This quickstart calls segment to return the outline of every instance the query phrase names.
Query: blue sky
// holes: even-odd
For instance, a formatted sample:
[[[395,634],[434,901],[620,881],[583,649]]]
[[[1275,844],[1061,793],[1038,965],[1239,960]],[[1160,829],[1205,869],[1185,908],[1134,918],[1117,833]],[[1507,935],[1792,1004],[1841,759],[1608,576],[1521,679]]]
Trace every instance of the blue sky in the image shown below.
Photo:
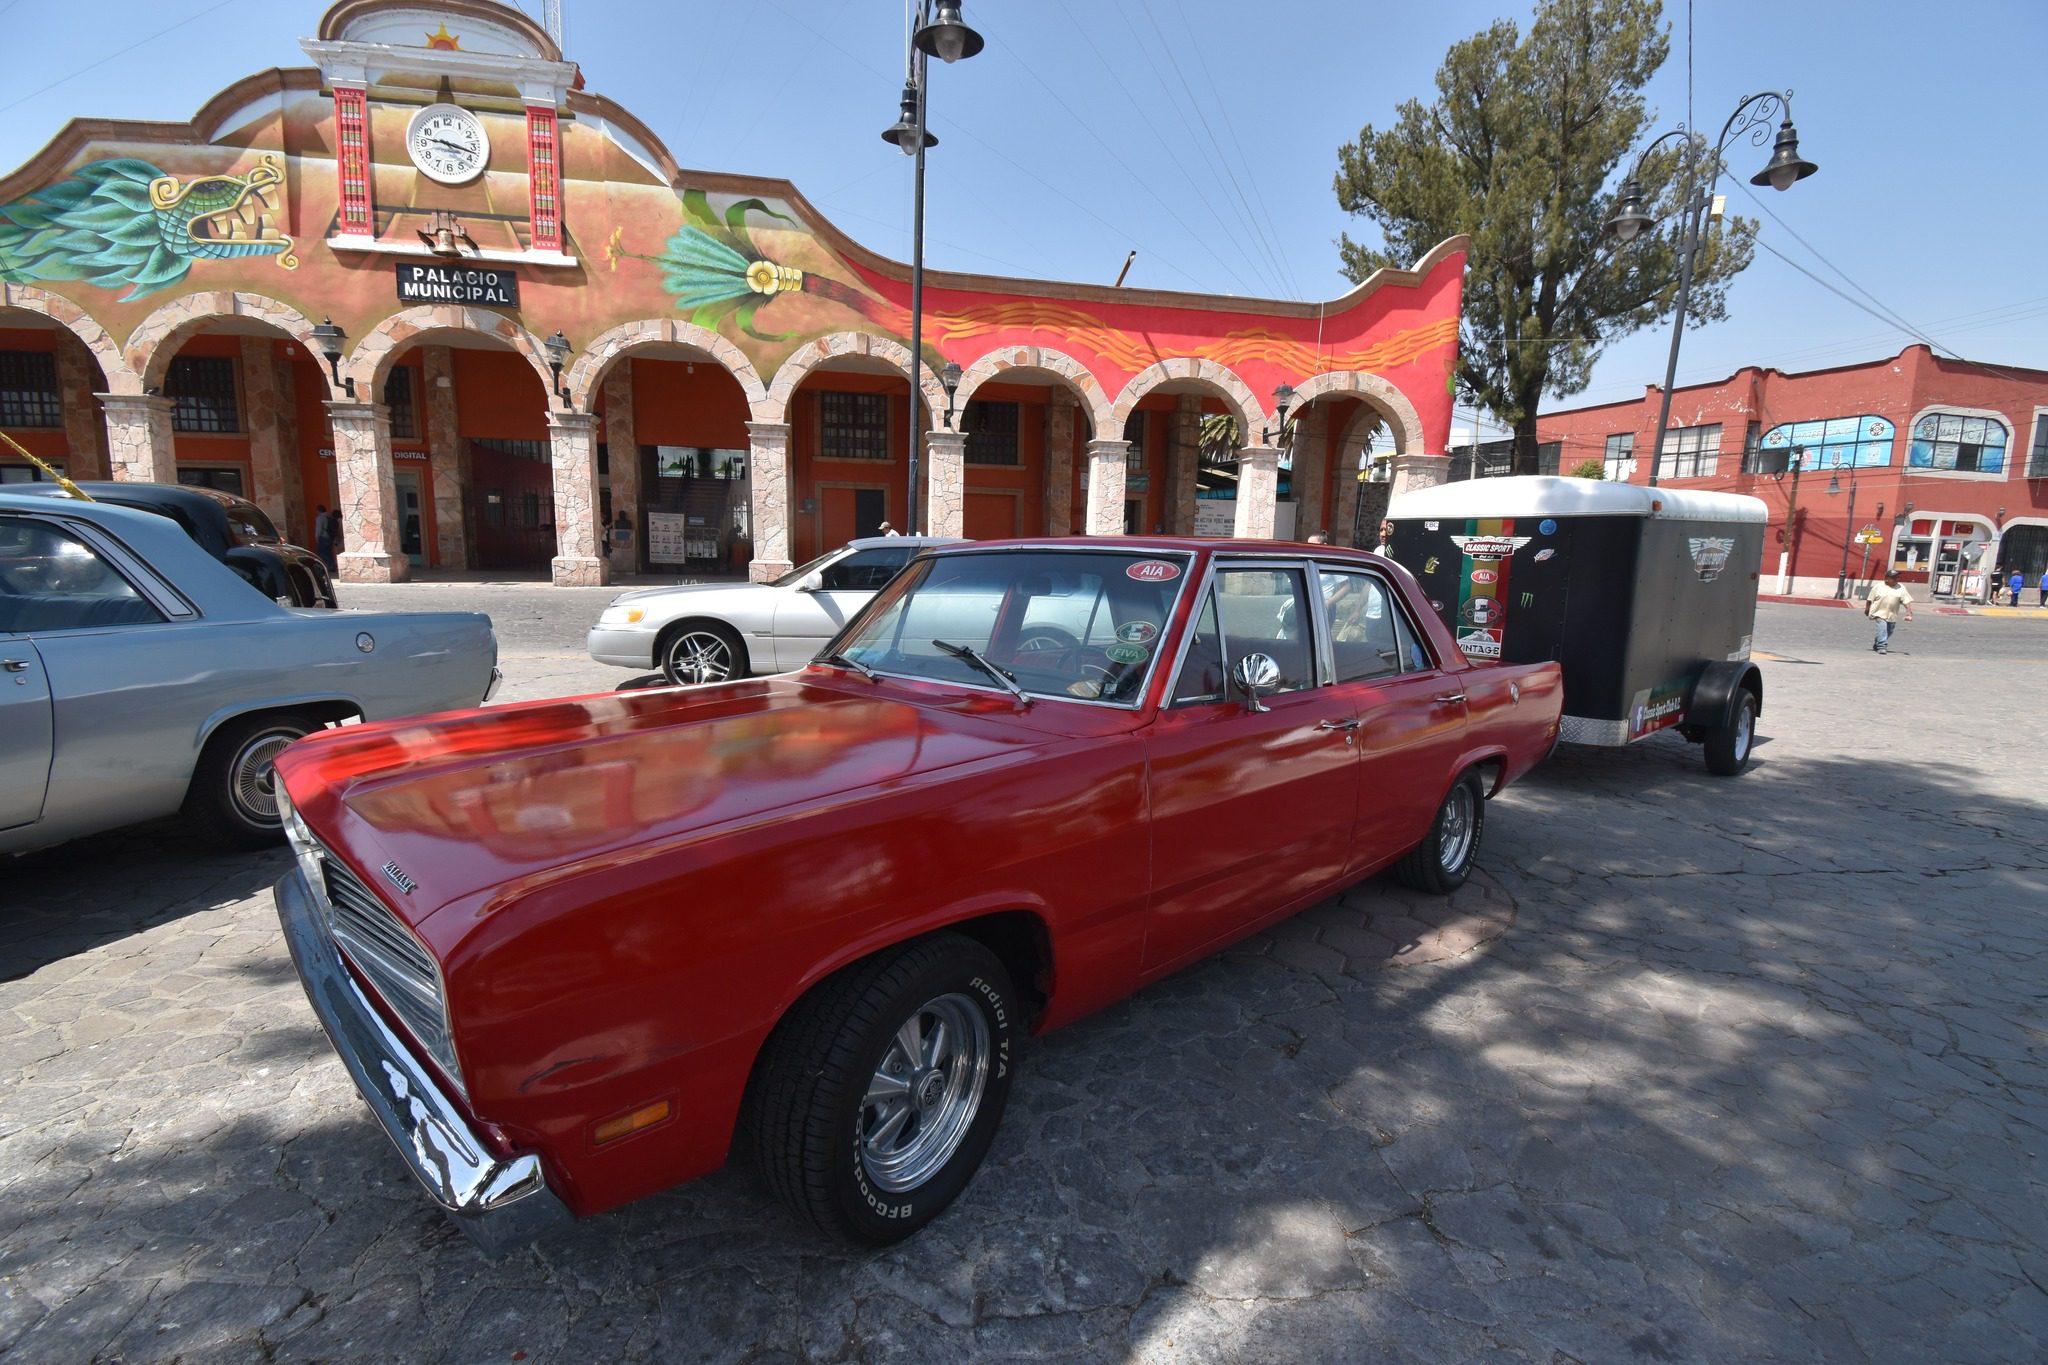
[[[1198,0],[1169,5],[1088,0],[966,0],[965,15],[990,41],[978,58],[934,70],[926,261],[939,268],[1108,283],[1135,247],[1131,285],[1313,299],[1343,293],[1334,239],[1373,231],[1337,209],[1331,187],[1337,148],[1410,97],[1428,97],[1445,48],[1503,15],[1526,23],[1525,4],[1300,0],[1284,5]],[[1691,22],[1695,124],[1714,132],[1744,94],[1791,86],[1804,152],[1822,171],[1784,195],[1745,185],[1769,150],[1738,149],[1726,190],[1732,211],[1757,216],[1752,194],[1768,197],[1761,241],[1850,298],[1880,308],[1969,358],[2048,369],[2047,177],[2040,175],[2038,65],[2048,34],[2048,6],[2037,0],[1971,0],[1943,11],[1901,0],[1770,5],[1697,0]],[[643,117],[684,166],[787,177],[851,235],[902,259],[909,255],[910,162],[878,138],[895,116],[904,52],[903,0],[567,1],[567,46],[589,84]],[[324,5],[288,0],[98,0],[91,6],[0,0],[11,82],[0,94],[0,169],[19,165],[73,116],[183,119],[220,88],[257,69],[305,64],[296,39],[313,31]],[[1805,370],[1892,354],[1912,339],[1763,249],[1731,291],[1729,321],[1686,334],[1679,381],[1715,379],[1748,362]],[[1548,406],[1628,399],[1663,377],[1668,323],[1610,347],[1583,395]],[[1648,92],[1661,132],[1687,115],[1686,7],[1667,0],[1673,53]]]

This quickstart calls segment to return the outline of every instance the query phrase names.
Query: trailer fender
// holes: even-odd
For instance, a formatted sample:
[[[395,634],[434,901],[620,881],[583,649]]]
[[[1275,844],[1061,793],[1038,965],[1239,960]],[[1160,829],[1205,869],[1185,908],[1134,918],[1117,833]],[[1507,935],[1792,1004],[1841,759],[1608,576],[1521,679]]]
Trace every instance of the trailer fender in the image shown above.
[[[1763,710],[1763,688],[1760,671],[1752,661],[1719,661],[1708,664],[1694,686],[1685,721],[1685,732],[1689,738],[1733,724],[1736,704],[1745,689],[1755,697],[1758,714]]]

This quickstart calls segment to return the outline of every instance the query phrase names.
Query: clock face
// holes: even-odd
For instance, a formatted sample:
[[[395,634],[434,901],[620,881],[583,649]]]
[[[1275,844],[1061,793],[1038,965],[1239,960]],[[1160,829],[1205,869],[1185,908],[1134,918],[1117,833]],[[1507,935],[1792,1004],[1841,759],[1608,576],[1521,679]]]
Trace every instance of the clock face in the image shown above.
[[[463,184],[481,174],[490,159],[487,133],[476,115],[453,104],[437,103],[420,110],[410,121],[407,136],[408,151],[419,170],[433,180],[446,185]]]

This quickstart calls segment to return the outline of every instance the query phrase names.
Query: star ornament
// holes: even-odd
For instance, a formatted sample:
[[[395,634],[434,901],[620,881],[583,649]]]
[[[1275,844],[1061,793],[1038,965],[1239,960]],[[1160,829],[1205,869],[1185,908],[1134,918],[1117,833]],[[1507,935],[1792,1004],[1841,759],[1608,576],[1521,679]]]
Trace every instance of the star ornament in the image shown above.
[[[459,37],[449,33],[443,20],[437,32],[425,34],[427,48],[431,50],[450,51],[460,51]]]

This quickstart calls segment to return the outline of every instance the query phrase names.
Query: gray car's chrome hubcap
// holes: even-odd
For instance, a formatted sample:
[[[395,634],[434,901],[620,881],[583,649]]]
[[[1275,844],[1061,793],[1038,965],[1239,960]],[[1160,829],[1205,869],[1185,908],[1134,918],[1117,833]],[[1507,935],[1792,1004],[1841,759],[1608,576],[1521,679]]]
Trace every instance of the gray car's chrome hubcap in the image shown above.
[[[986,1088],[991,1054],[990,1034],[984,1014],[968,996],[951,992],[928,1001],[898,1028],[872,1077],[862,1103],[860,1156],[867,1178],[884,1191],[901,1193],[917,1189],[938,1172],[958,1149],[971,1126]]]
[[[272,732],[258,736],[240,751],[232,768],[230,777],[234,802],[247,818],[258,823],[272,824],[280,821],[275,788],[274,760],[279,753],[292,742],[296,736]]]
[[[1469,785],[1461,782],[1452,792],[1445,806],[1440,827],[1440,863],[1445,870],[1454,872],[1460,868],[1469,855],[1473,834],[1474,799]]]
[[[725,643],[717,637],[706,633],[692,632],[679,636],[669,650],[670,671],[677,680],[690,683],[706,683],[726,680],[732,670],[732,657]]]

